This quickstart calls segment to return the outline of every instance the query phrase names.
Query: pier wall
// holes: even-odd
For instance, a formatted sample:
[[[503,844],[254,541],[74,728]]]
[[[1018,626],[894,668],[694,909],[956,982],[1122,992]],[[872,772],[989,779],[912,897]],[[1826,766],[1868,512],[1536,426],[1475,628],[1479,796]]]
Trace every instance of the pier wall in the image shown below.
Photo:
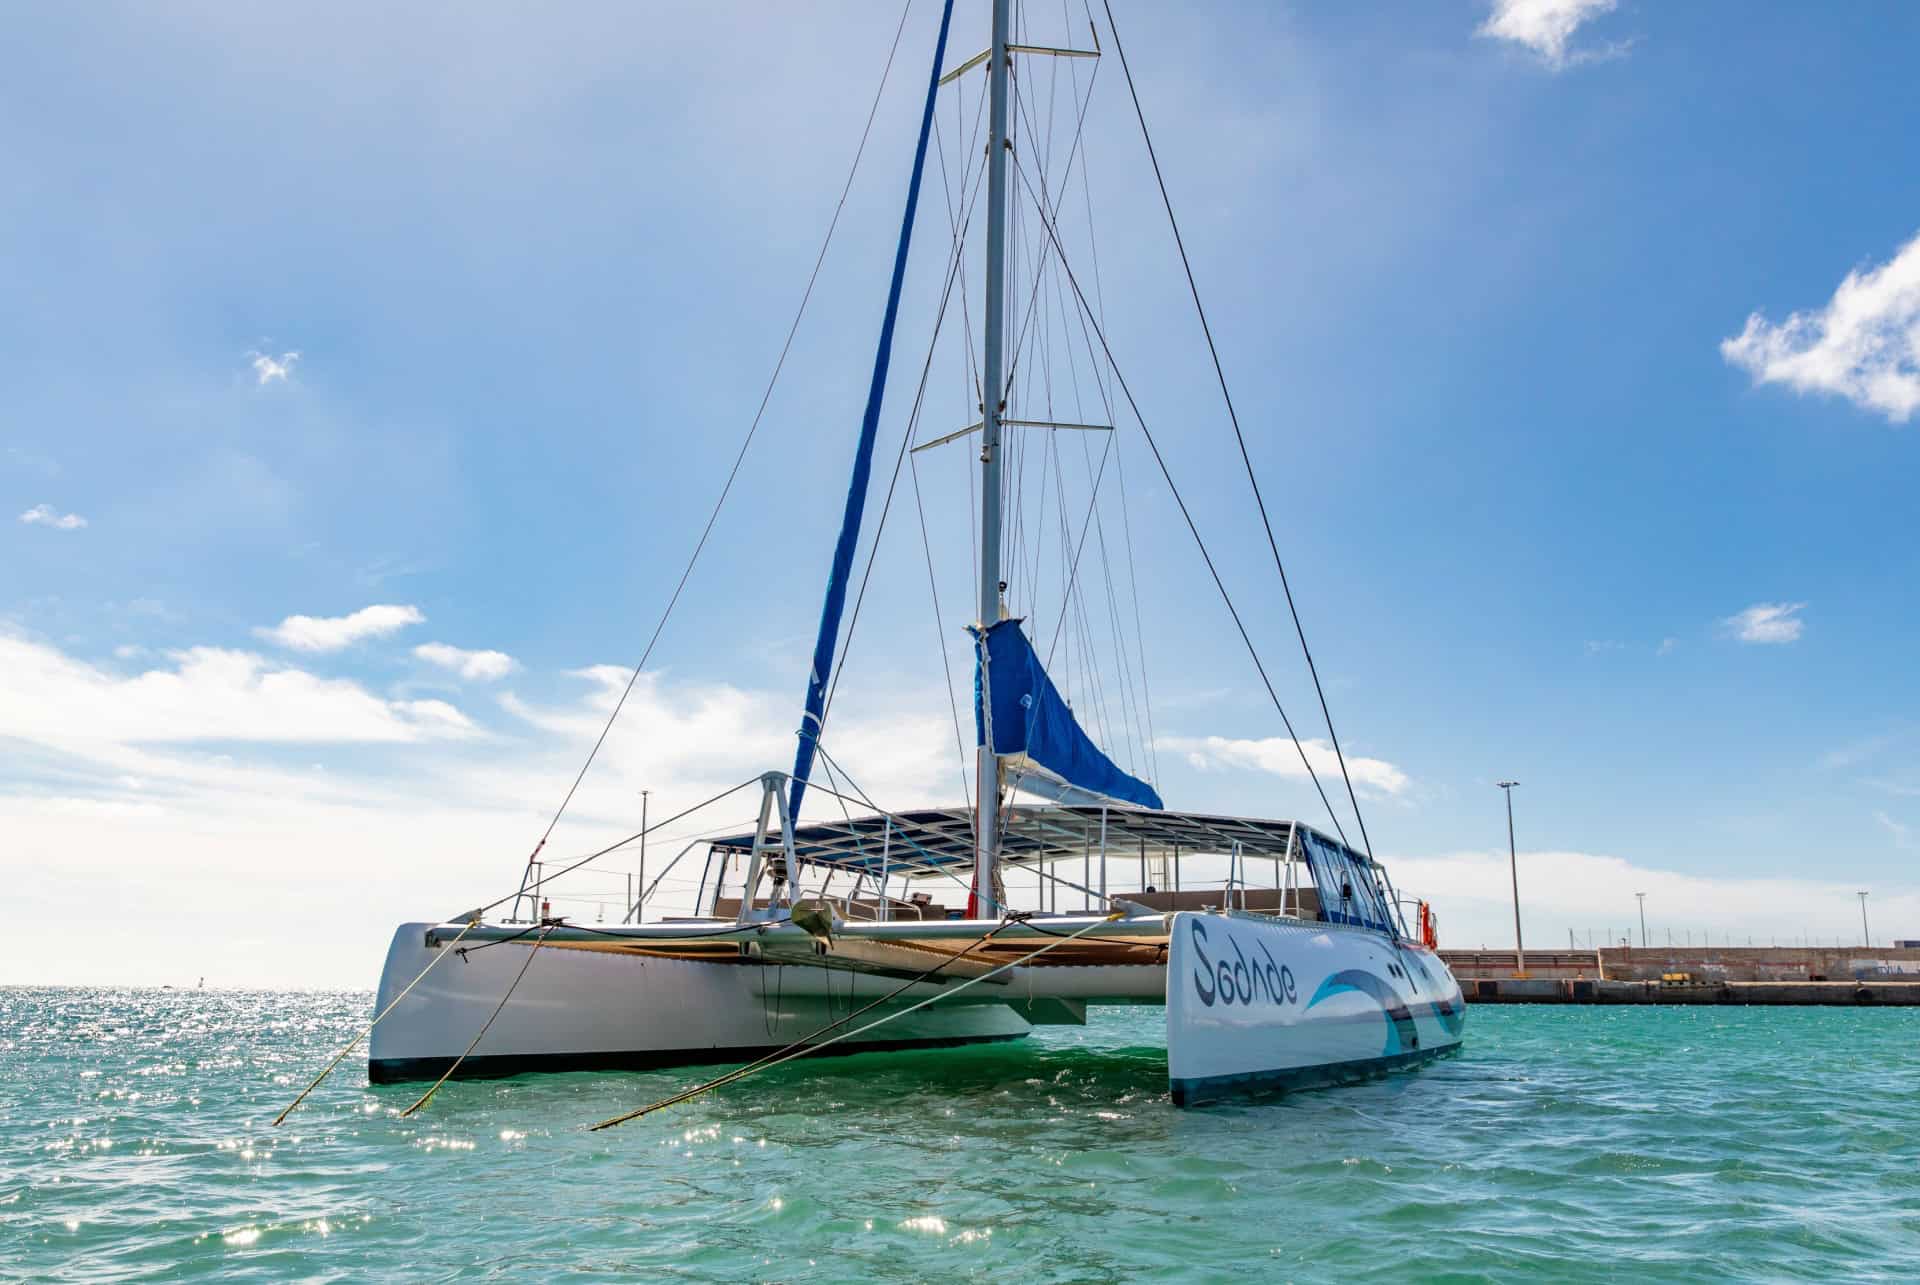
[[[1526,952],[1526,977],[1534,979],[1640,981],[1659,982],[1664,975],[1683,973],[1700,982],[1903,981],[1920,983],[1920,949],[1885,947],[1682,947],[1656,946]],[[1510,979],[1519,976],[1514,951],[1441,951],[1459,980]]]
[[[1575,1004],[1920,1005],[1920,948],[1852,947],[1603,948],[1596,950],[1527,952],[1525,974],[1518,973],[1514,951],[1442,951],[1469,1002]]]

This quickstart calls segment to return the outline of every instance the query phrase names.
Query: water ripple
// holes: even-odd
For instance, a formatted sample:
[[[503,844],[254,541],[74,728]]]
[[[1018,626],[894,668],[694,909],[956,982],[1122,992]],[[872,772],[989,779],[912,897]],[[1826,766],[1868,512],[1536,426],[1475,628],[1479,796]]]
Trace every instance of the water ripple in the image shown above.
[[[1101,1010],[1087,1028],[1049,1028],[1019,1046],[799,1062],[618,1131],[589,1135],[582,1125],[690,1083],[692,1072],[538,1077],[450,1084],[421,1117],[397,1117],[414,1093],[343,1068],[282,1130],[269,1121],[367,1015],[367,994],[312,994],[0,988],[0,1276],[88,1280],[578,1278],[897,1280],[989,1275],[1067,1281],[1181,1278],[1654,1280],[1907,1277],[1920,1253],[1920,1065],[1913,1057],[1918,1010],[1477,1008],[1465,1053],[1423,1071],[1343,1090],[1177,1112],[1167,1101],[1157,1010]]]

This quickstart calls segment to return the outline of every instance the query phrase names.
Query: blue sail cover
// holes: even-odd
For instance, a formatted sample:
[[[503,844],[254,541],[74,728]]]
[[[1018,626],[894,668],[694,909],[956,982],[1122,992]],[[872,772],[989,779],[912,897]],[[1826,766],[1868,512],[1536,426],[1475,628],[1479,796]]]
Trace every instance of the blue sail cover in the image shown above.
[[[1164,805],[1154,788],[1121,770],[1086,735],[1050,679],[1017,621],[1009,618],[987,628],[976,669],[975,710],[978,743],[988,744],[987,692],[991,695],[992,746],[994,753],[1003,757],[1023,754],[1070,785],[1120,801],[1158,810]]]

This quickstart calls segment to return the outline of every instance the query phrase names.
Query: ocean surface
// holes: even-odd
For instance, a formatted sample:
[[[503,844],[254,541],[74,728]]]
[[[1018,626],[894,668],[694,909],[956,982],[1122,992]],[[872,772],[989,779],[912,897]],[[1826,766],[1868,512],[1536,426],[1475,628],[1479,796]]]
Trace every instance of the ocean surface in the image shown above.
[[[1184,1111],[1168,1105],[1159,1009],[1105,1009],[1085,1028],[1048,1028],[1021,1045],[799,1061],[622,1129],[589,1135],[582,1126],[697,1081],[699,1073],[579,1074],[449,1084],[420,1117],[397,1119],[419,1088],[370,1086],[352,1058],[279,1130],[269,1122],[369,1016],[370,994],[0,988],[0,1278],[83,1280],[650,1279],[731,1280],[1493,1280],[1910,1279],[1920,1271],[1920,1010],[1472,1008],[1463,1055],[1358,1087]]]

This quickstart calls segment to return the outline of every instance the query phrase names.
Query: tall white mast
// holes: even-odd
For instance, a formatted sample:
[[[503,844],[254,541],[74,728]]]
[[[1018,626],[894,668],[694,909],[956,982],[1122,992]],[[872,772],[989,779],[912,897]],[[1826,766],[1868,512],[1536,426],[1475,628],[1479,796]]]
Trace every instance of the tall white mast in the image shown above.
[[[989,65],[988,206],[983,370],[982,443],[982,508],[978,624],[983,631],[1001,619],[1001,422],[1006,408],[1003,384],[1003,337],[1007,188],[1009,61],[1008,40],[1011,0],[992,0],[992,27]],[[998,848],[999,765],[990,743],[977,749],[977,843],[975,883],[982,917],[998,917],[1000,910],[994,890],[994,866]]]

